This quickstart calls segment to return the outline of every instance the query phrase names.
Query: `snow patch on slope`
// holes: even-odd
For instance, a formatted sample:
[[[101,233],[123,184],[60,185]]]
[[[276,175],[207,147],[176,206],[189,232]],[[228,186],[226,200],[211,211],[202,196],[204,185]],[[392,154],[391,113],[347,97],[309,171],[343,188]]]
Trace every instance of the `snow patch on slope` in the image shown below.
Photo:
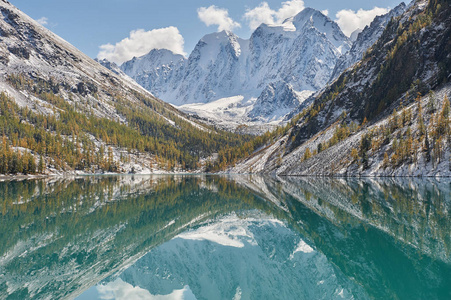
[[[249,227],[258,221],[266,226],[267,225],[271,225],[285,226],[284,223],[276,219],[267,218],[262,220],[258,220],[253,218],[241,219],[236,214],[232,214],[214,223],[201,226],[197,229],[180,234],[176,238],[201,241],[203,240],[208,241],[229,247],[242,248],[247,244],[253,245],[257,245],[257,243],[252,232]]]

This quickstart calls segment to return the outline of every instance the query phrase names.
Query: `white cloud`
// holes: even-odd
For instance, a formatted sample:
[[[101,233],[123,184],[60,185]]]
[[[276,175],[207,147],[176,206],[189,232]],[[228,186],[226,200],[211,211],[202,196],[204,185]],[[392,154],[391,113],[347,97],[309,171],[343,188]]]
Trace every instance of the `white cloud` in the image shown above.
[[[370,10],[366,10],[360,9],[356,12],[350,9],[340,10],[336,15],[337,20],[336,21],[344,33],[348,36],[357,29],[363,29],[365,26],[370,24],[376,16],[385,14],[390,10],[386,8],[375,7]]]
[[[125,282],[119,278],[105,285],[100,285],[96,287],[98,293],[101,299],[109,300],[110,299],[124,300],[129,299],[151,299],[152,295],[148,291],[141,288],[137,286],[135,287]]]
[[[40,19],[36,20],[39,24],[43,26],[48,24],[48,18],[46,17],[41,17]]]
[[[106,284],[101,284],[96,287],[97,292],[99,299],[108,300],[114,299],[117,300],[141,300],[145,299],[150,300],[167,300],[190,299],[195,299],[194,295],[188,285],[179,290],[173,290],[170,294],[162,295],[153,295],[148,291],[138,286],[133,286],[119,278],[114,281],[110,282]]]
[[[227,9],[219,8],[214,5],[212,5],[207,8],[205,7],[200,7],[197,11],[199,19],[207,25],[207,26],[216,25],[218,26],[218,31],[229,30],[227,31],[232,31],[233,29],[241,27],[241,24],[240,24],[229,17]]]
[[[280,24],[288,18],[293,17],[305,8],[303,0],[292,0],[290,1],[282,2],[282,7],[278,10],[274,10],[270,8],[267,2],[263,2],[258,6],[252,9],[248,9],[244,15],[244,19],[246,19],[251,30],[256,29],[259,25],[263,23],[272,25],[275,24]]]
[[[259,25],[263,23],[268,24],[274,24],[274,17],[275,11],[270,8],[267,2],[262,2],[260,5],[252,9],[248,9],[244,15],[244,17],[248,22],[248,24],[251,30],[252,30],[256,29]]]
[[[320,12],[326,16],[330,15],[329,14],[329,10],[325,9],[326,10],[323,10]]]
[[[135,30],[130,32],[130,36],[122,40],[114,45],[108,44],[101,45],[97,58],[104,59],[120,64],[131,59],[136,56],[137,57],[144,55],[151,51],[153,49],[168,49],[175,53],[185,55],[184,48],[184,38],[176,27],[171,26],[164,28],[147,31],[141,29]]]
[[[303,0],[292,0],[290,1],[282,2],[282,6],[276,13],[276,23],[281,23],[287,19],[296,15],[300,12],[305,8]]]

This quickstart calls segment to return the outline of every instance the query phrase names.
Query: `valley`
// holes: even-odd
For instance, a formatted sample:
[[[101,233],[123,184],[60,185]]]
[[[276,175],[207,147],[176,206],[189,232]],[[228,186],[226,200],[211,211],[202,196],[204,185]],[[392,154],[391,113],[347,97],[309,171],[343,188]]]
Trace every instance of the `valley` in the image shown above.
[[[136,57],[119,66],[106,60],[93,60],[7,2],[1,0],[1,99],[0,122],[3,134],[1,147],[0,168],[4,174],[44,174],[53,175],[107,173],[189,173],[195,172],[268,173],[286,176],[450,176],[450,117],[449,113],[450,77],[450,32],[449,3],[437,0],[417,0],[407,5],[402,3],[388,13],[378,17],[351,39],[344,35],[339,26],[320,11],[308,7],[279,25],[260,24],[249,39],[241,39],[229,30],[205,35],[187,58],[164,49],[155,49],[141,57]]]

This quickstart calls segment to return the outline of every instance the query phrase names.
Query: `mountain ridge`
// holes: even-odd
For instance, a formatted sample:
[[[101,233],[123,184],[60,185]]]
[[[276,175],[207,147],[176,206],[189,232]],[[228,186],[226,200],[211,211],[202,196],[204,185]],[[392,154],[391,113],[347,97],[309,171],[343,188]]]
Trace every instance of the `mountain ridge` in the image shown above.
[[[296,16],[286,20],[281,26],[261,24],[247,41],[230,32],[224,31],[205,35],[198,43],[187,59],[178,59],[174,54],[173,64],[157,67],[159,60],[143,62],[150,58],[149,54],[125,63],[121,66],[122,70],[158,97],[176,105],[187,105],[213,102],[225,98],[243,96],[243,103],[253,103],[270,84],[280,85],[280,81],[292,86],[296,92],[315,91],[321,88],[328,82],[337,59],[351,47],[351,42],[341,31],[337,24],[317,10],[305,9]],[[253,120],[255,116],[244,115],[240,122],[246,124]],[[261,124],[270,121],[262,116],[257,117]],[[286,114],[276,116],[279,122],[285,118]],[[250,104],[248,111],[259,111]],[[143,66],[152,66],[152,70]]]
[[[196,115],[210,123],[231,130],[242,125],[286,123],[292,115],[313,92],[321,89],[344,70],[359,61],[368,48],[378,39],[389,20],[403,12],[406,6],[402,3],[385,15],[376,17],[371,26],[367,26],[353,43],[346,37],[336,23],[315,9],[306,8],[295,16],[287,19],[280,25],[261,24],[252,34],[248,40],[241,39],[231,32],[221,32],[208,34],[202,38],[188,58],[178,58],[174,55],[173,63],[165,65],[159,62],[157,57],[153,62],[151,53],[165,50],[154,50],[138,59],[134,58],[121,66],[123,71],[132,77],[143,86],[164,100],[177,105],[184,104],[178,107],[188,113]],[[278,114],[264,114],[272,108],[262,107],[259,98],[268,97],[268,88],[289,84],[296,93],[282,105],[289,110],[275,110]],[[209,105],[200,104],[218,102],[219,107],[224,100],[234,97],[242,97],[236,109],[230,107],[225,118],[222,109],[211,110]],[[273,103],[268,99],[264,102],[274,108],[279,100],[274,94]],[[333,51],[328,55],[324,52],[326,48]],[[245,113],[241,107],[246,107]],[[176,80],[177,84],[171,83]]]

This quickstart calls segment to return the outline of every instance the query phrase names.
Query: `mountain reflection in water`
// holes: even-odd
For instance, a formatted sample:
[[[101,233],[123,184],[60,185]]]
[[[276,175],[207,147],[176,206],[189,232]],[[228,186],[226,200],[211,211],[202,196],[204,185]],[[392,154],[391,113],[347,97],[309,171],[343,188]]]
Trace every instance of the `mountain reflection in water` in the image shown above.
[[[451,299],[451,186],[449,180],[422,179],[334,179],[312,178],[266,178],[254,176],[108,176],[57,180],[13,181],[0,183],[1,230],[0,241],[0,299],[161,299]]]

